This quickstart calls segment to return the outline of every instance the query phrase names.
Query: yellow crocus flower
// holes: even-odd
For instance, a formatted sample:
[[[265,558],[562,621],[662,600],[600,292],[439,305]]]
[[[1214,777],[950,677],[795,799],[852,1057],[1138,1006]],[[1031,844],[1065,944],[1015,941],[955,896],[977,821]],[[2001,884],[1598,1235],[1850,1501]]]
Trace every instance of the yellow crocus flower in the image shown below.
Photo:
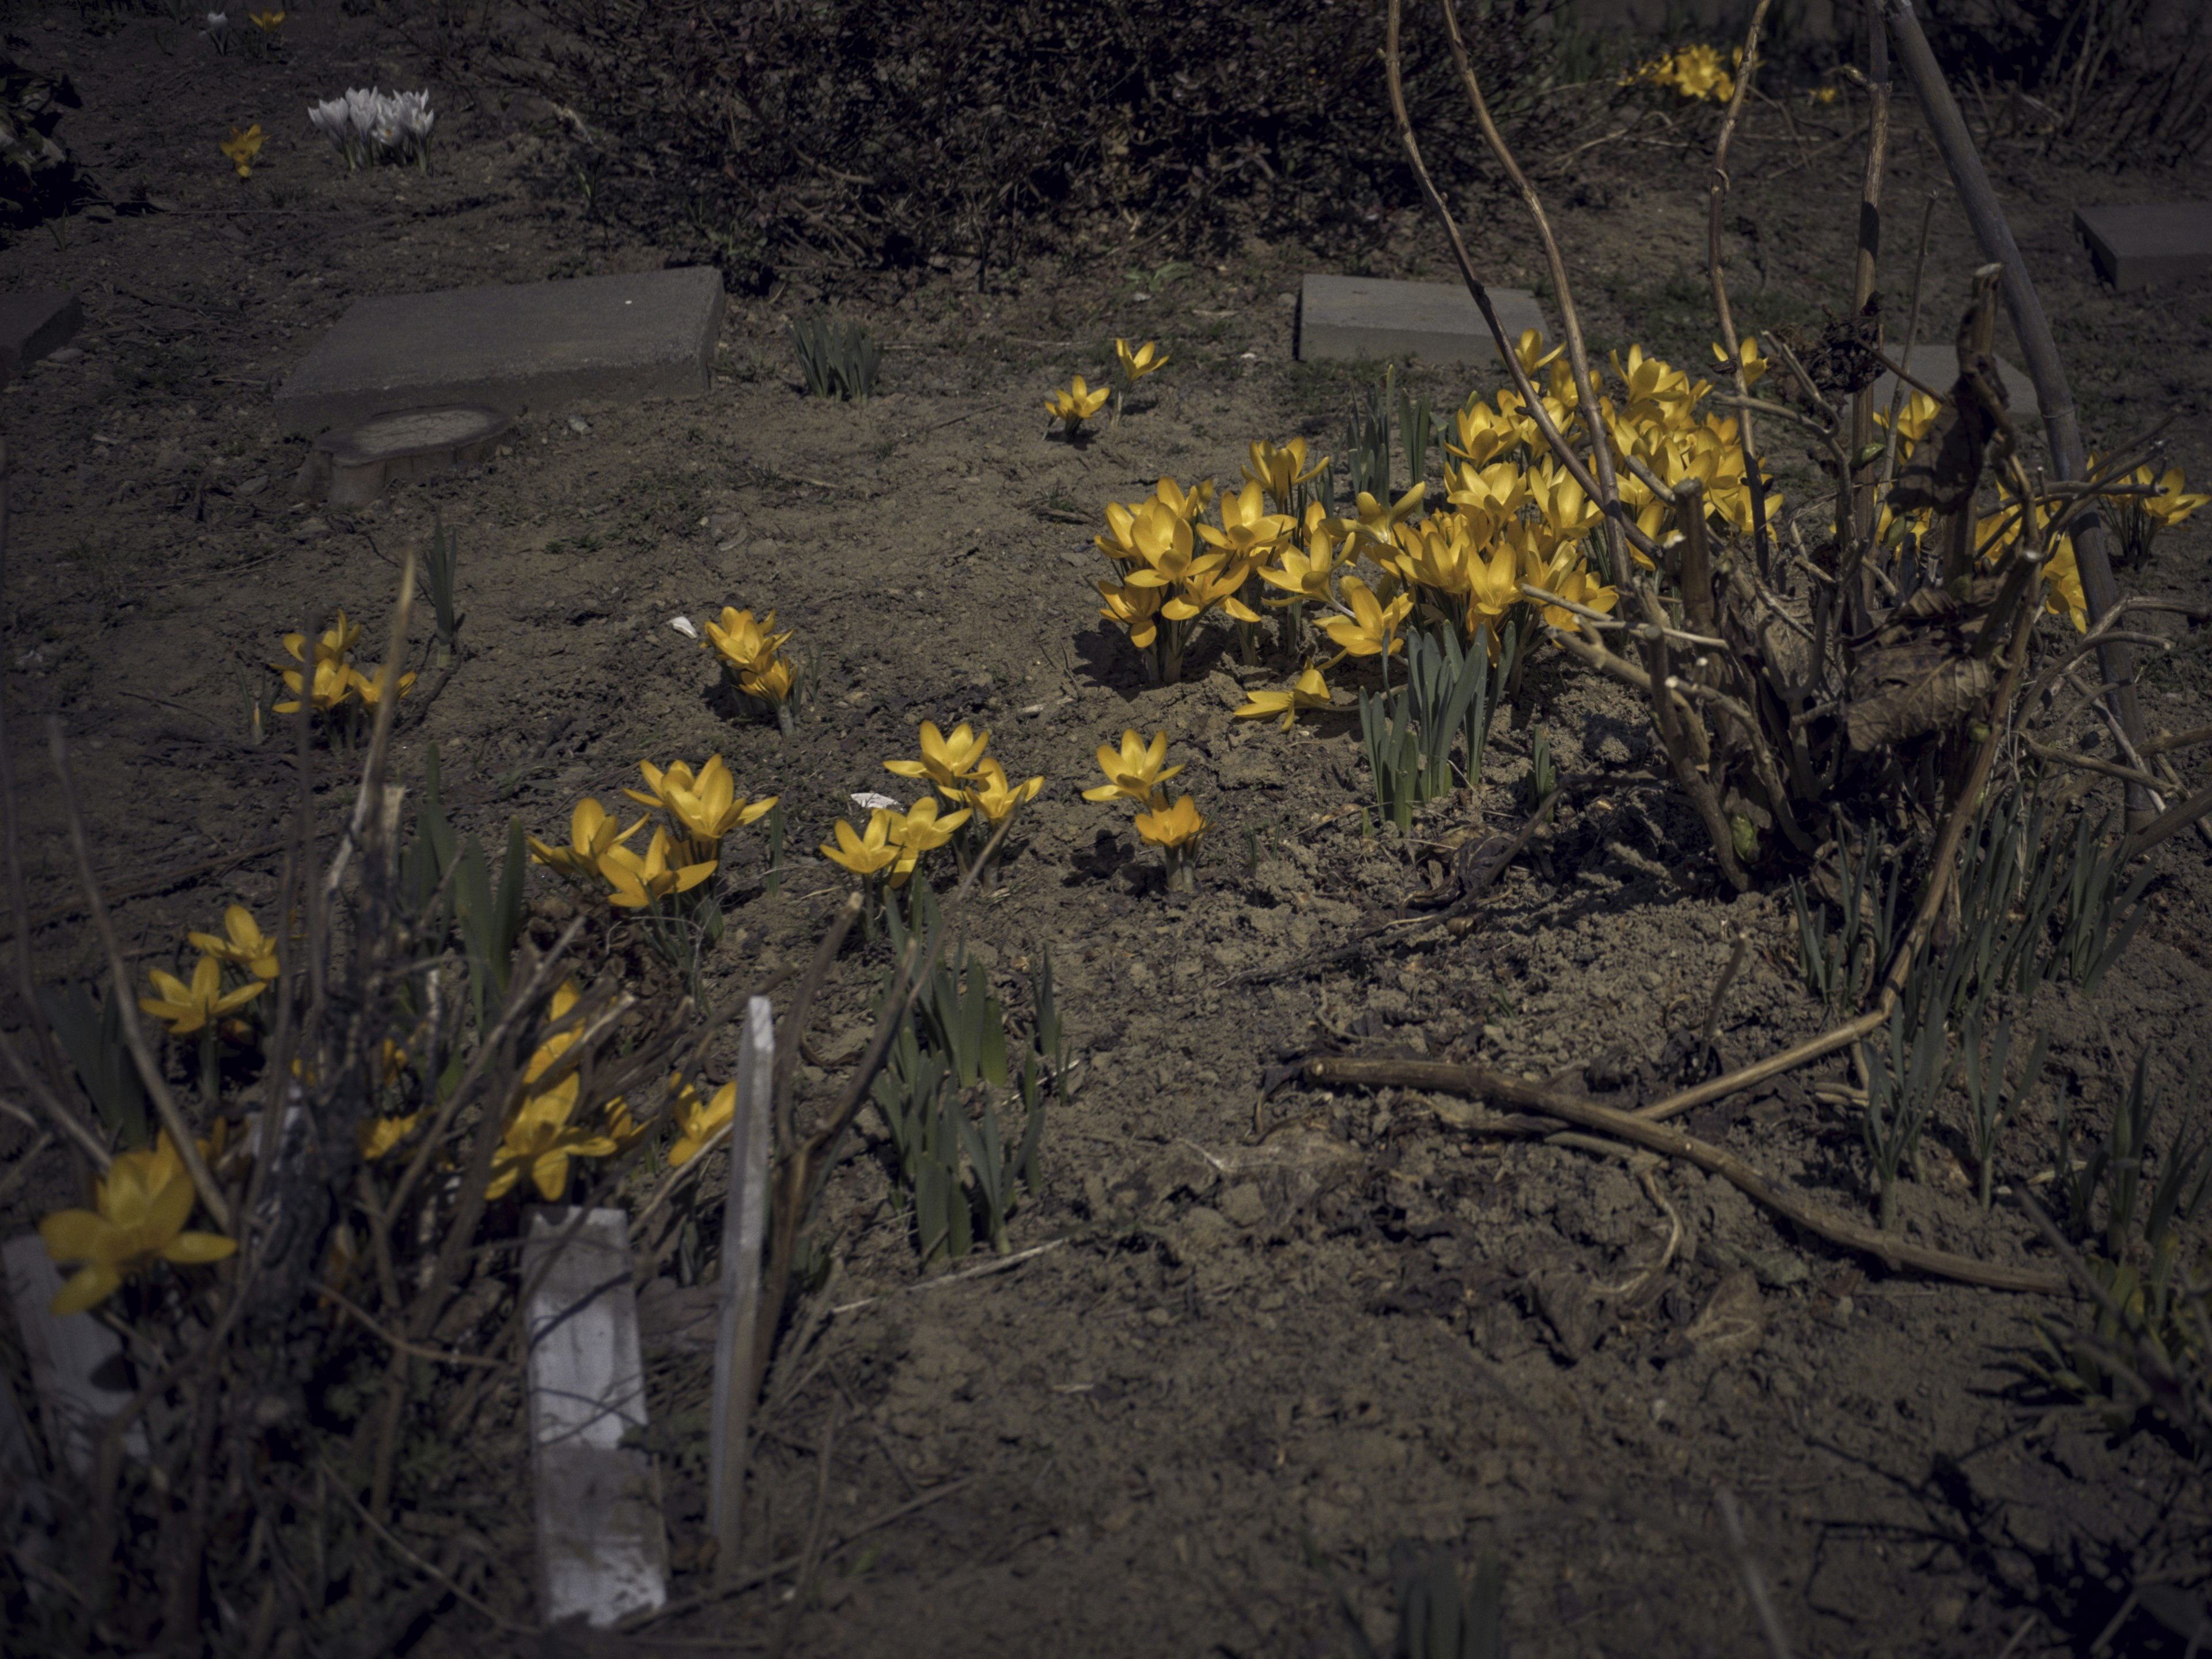
[[[981,764],[991,736],[988,731],[977,735],[967,722],[957,726],[948,738],[933,722],[925,720],[919,730],[923,757],[918,760],[893,760],[882,763],[888,772],[912,780],[928,780],[951,799],[960,799],[964,786],[963,781]]]
[[[1115,346],[1117,359],[1127,385],[1133,389],[1138,380],[1165,366],[1170,360],[1165,353],[1156,354],[1157,342],[1148,342],[1133,352],[1126,339],[1116,338]],[[1079,378],[1074,382],[1078,392],[1083,387]]]
[[[219,1235],[184,1231],[195,1201],[193,1185],[166,1130],[153,1150],[118,1153],[95,1187],[95,1210],[66,1209],[46,1215],[38,1227],[50,1258],[60,1263],[82,1262],[51,1304],[51,1312],[63,1316],[88,1310],[112,1295],[126,1275],[143,1270],[158,1260],[181,1265],[205,1264],[229,1257],[237,1248],[235,1240]]]
[[[1234,495],[1225,494],[1220,498],[1221,528],[1200,524],[1196,534],[1233,557],[1249,554],[1262,556],[1293,527],[1290,517],[1265,511],[1265,495],[1261,484],[1253,481]]]
[[[718,845],[726,836],[763,817],[777,805],[778,796],[751,802],[737,797],[732,775],[720,754],[711,757],[695,776],[689,764],[677,761],[664,771],[647,761],[640,763],[651,793],[626,788],[623,793],[637,803],[665,811],[688,839],[690,850],[704,854]]]
[[[1045,781],[1042,775],[1034,776],[1018,785],[1011,785],[1001,763],[994,758],[984,760],[975,768],[961,797],[981,818],[994,829],[1022,805],[1035,799]]]
[[[251,1001],[267,988],[261,979],[225,994],[221,988],[221,963],[216,957],[204,954],[198,962],[190,985],[161,969],[149,970],[149,977],[157,995],[139,998],[140,1009],[167,1024],[170,1035],[177,1037],[194,1034]]]
[[[1411,611],[1411,596],[1401,592],[1386,607],[1358,576],[1345,576],[1340,586],[1352,614],[1325,618],[1321,624],[1343,656],[1389,655],[1403,648],[1399,630]]]
[[[696,1085],[686,1085],[672,1107],[678,1133],[668,1153],[671,1168],[681,1168],[698,1154],[733,1117],[737,1084],[732,1081],[723,1084],[708,1100],[702,1101]]]
[[[758,621],[750,609],[740,611],[726,605],[719,620],[710,620],[704,625],[708,647],[714,650],[732,672],[741,674],[773,658],[792,633],[774,634],[775,614],[772,610]]]
[[[1096,753],[1098,764],[1108,782],[1084,792],[1085,800],[1101,802],[1124,796],[1139,802],[1149,802],[1158,787],[1183,770],[1182,764],[1164,768],[1167,744],[1164,731],[1157,733],[1148,746],[1133,728],[1123,732],[1118,753],[1111,745],[1101,745]]]
[[[246,969],[258,980],[275,980],[278,973],[277,941],[264,934],[248,908],[234,903],[225,910],[225,937],[195,932],[188,934],[188,941],[210,957]]]
[[[382,667],[365,672],[357,669],[348,669],[347,677],[354,693],[365,708],[373,714],[381,702]],[[410,670],[398,676],[395,686],[395,696],[404,697],[416,681],[417,675]]]
[[[356,1128],[357,1144],[363,1162],[377,1162],[404,1139],[420,1121],[422,1114],[417,1113],[400,1117],[380,1117],[364,1121]]]
[[[1303,437],[1293,437],[1280,447],[1261,440],[1249,444],[1249,460],[1243,468],[1245,477],[1265,490],[1280,511],[1290,506],[1294,488],[1320,475],[1329,465],[1329,458],[1324,456],[1310,468],[1306,466],[1307,444]]]
[[[1150,648],[1157,637],[1157,618],[1168,594],[1163,586],[1109,584],[1102,581],[1095,585],[1106,604],[1099,615],[1127,629],[1132,644],[1139,650]]]
[[[1236,719],[1260,719],[1280,716],[1279,730],[1290,731],[1298,714],[1308,710],[1331,711],[1334,702],[1320,667],[1309,664],[1291,690],[1280,691],[1264,690],[1248,693],[1248,702],[1233,712]]]
[[[1188,849],[1203,836],[1210,823],[1197,811],[1192,796],[1186,793],[1170,807],[1164,790],[1153,795],[1147,803],[1149,811],[1136,815],[1133,822],[1144,842],[1171,849]]]
[[[1310,514],[1305,550],[1302,552],[1293,544],[1285,544],[1279,552],[1278,564],[1257,571],[1262,582],[1284,591],[1287,597],[1267,599],[1263,603],[1278,607],[1301,603],[1328,604],[1330,599],[1329,576],[1334,568],[1334,544],[1316,502]]]
[[[1061,421],[1068,436],[1073,437],[1085,421],[1096,414],[1110,395],[1108,389],[1089,390],[1083,376],[1075,375],[1069,387],[1055,390],[1048,399],[1046,405],[1048,414]]]
[[[234,167],[238,177],[243,179],[250,177],[252,163],[266,140],[261,128],[257,122],[242,133],[234,125],[229,140],[219,142],[219,149]]]
[[[970,818],[973,811],[964,808],[948,816],[940,816],[936,797],[925,797],[906,813],[894,816],[888,828],[888,839],[900,849],[889,884],[894,887],[902,886],[915,869],[921,856],[949,842],[954,831]]]
[[[1210,478],[1194,484],[1188,491],[1182,490],[1172,477],[1163,477],[1156,486],[1154,499],[1189,522],[1194,522],[1201,516],[1215,497],[1215,482]]]
[[[601,860],[645,826],[648,820],[642,816],[626,830],[617,830],[617,819],[606,813],[596,799],[585,797],[572,812],[572,843],[568,848],[555,848],[532,836],[526,840],[535,860],[563,873],[586,880],[596,880],[601,877]]]
[[[849,823],[840,819],[834,827],[837,845],[823,844],[818,849],[826,859],[865,878],[872,878],[896,862],[901,849],[888,839],[893,816],[887,809],[872,809],[865,834],[856,832]]]
[[[317,712],[326,714],[343,703],[353,690],[354,672],[340,659],[318,659],[313,671],[313,688],[308,699]],[[302,684],[301,670],[282,670],[282,683],[294,694],[291,700],[273,704],[274,712],[286,714],[298,713]]]
[[[600,860],[599,871],[612,888],[608,901],[619,908],[641,908],[697,886],[713,876],[717,861],[713,859],[678,866],[671,856],[678,850],[665,830],[657,827],[646,853],[641,855],[620,844],[609,850]]]

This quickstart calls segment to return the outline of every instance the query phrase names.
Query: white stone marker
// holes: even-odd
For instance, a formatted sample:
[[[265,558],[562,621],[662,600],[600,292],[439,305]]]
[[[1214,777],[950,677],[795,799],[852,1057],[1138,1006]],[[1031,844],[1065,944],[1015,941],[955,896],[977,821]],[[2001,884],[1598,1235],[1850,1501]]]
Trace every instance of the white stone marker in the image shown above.
[[[125,1372],[121,1340],[86,1312],[58,1317],[49,1307],[64,1285],[64,1276],[48,1255],[42,1238],[32,1233],[0,1245],[9,1292],[24,1339],[33,1387],[39,1395],[52,1457],[82,1475],[90,1472],[100,1428],[131,1401],[133,1393]],[[134,1423],[125,1437],[125,1450],[136,1459],[147,1455],[143,1423]]]
[[[710,1528],[717,1541],[717,1577],[726,1580],[736,1573],[742,1523],[744,1479],[756,1364],[763,1246],[766,1222],[775,1052],[772,1008],[768,998],[755,995],[749,1002],[742,1030],[730,1156],[730,1183],[720,1251],[720,1310],[715,1354],[710,1449]]]
[[[624,1211],[604,1208],[588,1212],[565,1245],[559,1243],[577,1218],[574,1210],[551,1209],[532,1212],[522,1267],[526,1284],[550,1255],[527,1310],[529,1404],[543,1617],[548,1625],[577,1618],[603,1628],[633,1613],[659,1607],[666,1600],[667,1549],[657,1482],[647,1454],[620,1445],[624,1433],[647,1422],[647,1407]]]

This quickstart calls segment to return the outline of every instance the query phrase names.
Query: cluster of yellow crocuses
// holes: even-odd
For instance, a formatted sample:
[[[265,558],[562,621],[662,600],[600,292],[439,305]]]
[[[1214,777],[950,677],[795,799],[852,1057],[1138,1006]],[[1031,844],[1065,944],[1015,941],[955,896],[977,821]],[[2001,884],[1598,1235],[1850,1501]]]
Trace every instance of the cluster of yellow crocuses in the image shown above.
[[[1515,390],[1474,398],[1455,415],[1437,511],[1422,487],[1390,501],[1361,492],[1350,511],[1331,516],[1304,489],[1329,463],[1309,460],[1304,439],[1252,444],[1241,489],[1218,496],[1210,481],[1186,489],[1169,477],[1144,502],[1109,504],[1106,532],[1093,539],[1115,567],[1114,579],[1098,583],[1105,617],[1123,627],[1163,682],[1179,678],[1192,628],[1215,607],[1242,623],[1258,620],[1255,602],[1314,618],[1328,660],[1311,658],[1291,690],[1255,693],[1238,716],[1290,720],[1335,706],[1324,676],[1346,658],[1389,659],[1411,626],[1454,626],[1494,654],[1509,623],[1573,626],[1575,610],[1609,614],[1618,595],[1591,562],[1591,545],[1603,514],[1547,450],[1536,417]],[[1703,407],[1712,386],[1632,347],[1601,388],[1598,415],[1616,453],[1632,456],[1668,487],[1696,478],[1711,524],[1748,531],[1752,512],[1736,421]],[[1550,420],[1577,447],[1588,450],[1590,433],[1563,355],[1530,330],[1516,350]],[[1623,467],[1619,479],[1625,503],[1655,541],[1677,534],[1679,509]],[[1748,381],[1767,370],[1754,340],[1745,341],[1742,357]]]
[[[582,1097],[582,1056],[572,1053],[583,1035],[580,992],[572,980],[554,992],[546,1017],[555,1030],[533,1049],[494,1157],[485,1196],[496,1201],[526,1181],[544,1202],[558,1202],[565,1196],[574,1161],[620,1156],[638,1144],[654,1125],[635,1121],[627,1099],[619,1096],[586,1105]],[[728,1082],[708,1098],[678,1073],[669,1079],[667,1120],[677,1132],[667,1151],[671,1167],[680,1167],[702,1151],[734,1115],[735,1084]],[[403,1118],[383,1118],[362,1127],[362,1147],[364,1158],[374,1163],[403,1141],[419,1120],[420,1114]]]
[[[585,797],[572,811],[571,843],[559,848],[529,837],[533,859],[588,888],[603,892],[617,908],[645,910],[704,884],[719,865],[724,837],[763,817],[777,805],[777,796],[751,801],[738,795],[726,763],[716,754],[696,772],[687,763],[677,762],[664,769],[647,761],[640,763],[647,790],[625,789],[627,797],[662,815],[656,823],[647,812],[623,829],[595,798]],[[629,843],[650,823],[653,830],[642,853]]]
[[[1671,89],[1685,99],[1726,104],[1735,94],[1735,70],[1741,67],[1743,53],[1740,46],[1734,49],[1732,58],[1724,63],[1717,47],[1703,43],[1681,46],[1633,70],[1621,78],[1620,85],[1650,85]]]
[[[2155,494],[2112,498],[2119,514],[2141,515],[2144,538],[2185,520],[2212,497],[2189,490],[2182,469],[2172,466],[2161,472],[2147,463],[2127,475],[2104,480],[2111,485],[2154,490]],[[2087,606],[2071,537],[2063,532],[2050,539],[2045,573],[2045,607],[2050,613],[2068,618],[2078,632],[2088,627]],[[1934,514],[1927,508],[1900,514],[1884,502],[1877,521],[1877,542],[1899,556],[1917,556],[1934,526]],[[1899,467],[1936,427],[1942,406],[1924,393],[1915,392],[1899,406],[1896,427]],[[1981,558],[1994,564],[2018,540],[2023,527],[2021,512],[2008,506],[1977,519],[1974,543]],[[2037,508],[2037,528],[2045,528],[2054,514],[2054,505],[2046,502]],[[2088,470],[2093,479],[2106,471],[2104,457],[2091,455]],[[1887,428],[1887,411],[1876,411],[1876,423]]]
[[[172,1036],[182,1037],[218,1029],[226,1018],[257,998],[279,974],[277,941],[264,933],[247,908],[234,904],[226,910],[224,935],[192,932],[186,938],[201,952],[189,982],[159,969],[148,973],[154,994],[139,998],[140,1009],[162,1021]],[[225,987],[225,968],[234,969],[234,984]]]
[[[1167,766],[1165,732],[1156,733],[1148,744],[1135,729],[1126,729],[1118,747],[1102,744],[1096,755],[1106,782],[1085,791],[1085,799],[1098,803],[1127,798],[1145,808],[1133,820],[1143,842],[1163,848],[1170,890],[1188,890],[1194,885],[1194,872],[1201,840],[1210,825],[1187,792],[1171,804],[1164,785],[1184,769],[1181,764]]]
[[[283,641],[290,661],[272,661],[267,665],[279,675],[292,700],[273,705],[279,714],[296,713],[303,693],[314,711],[327,716],[354,702],[373,715],[386,696],[404,696],[416,681],[415,672],[388,673],[386,665],[365,672],[353,665],[350,658],[362,630],[340,610],[333,625],[324,631],[314,646],[311,678],[304,635],[296,632],[285,635]]]
[[[792,637],[792,632],[775,633],[775,614],[772,610],[757,620],[750,609],[741,611],[726,605],[718,620],[707,623],[703,646],[716,652],[726,678],[741,694],[764,705],[783,722],[795,687],[795,676],[781,647]]]
[[[903,811],[892,807],[873,806],[864,831],[841,819],[835,827],[836,843],[821,846],[823,856],[867,881],[881,878],[888,888],[902,887],[927,854],[946,844],[963,828],[974,828],[986,844],[1021,807],[1036,798],[1045,782],[1042,775],[1013,784],[999,760],[986,754],[991,735],[963,722],[948,737],[933,722],[924,721],[920,728],[921,757],[884,761],[885,769],[900,777],[929,783],[958,810],[942,812],[937,795],[927,795]]]
[[[1170,357],[1158,350],[1158,342],[1150,341],[1133,349],[1127,339],[1116,339],[1115,350],[1123,385],[1118,392],[1104,386],[1091,388],[1082,375],[1073,376],[1068,387],[1056,389],[1047,398],[1046,409],[1048,415],[1061,422],[1065,436],[1074,440],[1085,422],[1096,415],[1111,396],[1116,399],[1117,419],[1121,400],[1139,380],[1167,365]]]

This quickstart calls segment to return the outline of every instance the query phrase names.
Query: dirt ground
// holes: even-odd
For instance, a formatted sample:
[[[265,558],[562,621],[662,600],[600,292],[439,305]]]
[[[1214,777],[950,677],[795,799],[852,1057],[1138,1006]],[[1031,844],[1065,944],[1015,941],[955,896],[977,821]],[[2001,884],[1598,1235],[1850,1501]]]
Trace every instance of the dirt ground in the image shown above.
[[[968,914],[969,944],[1021,1002],[1024,968],[1048,949],[1083,1058],[1076,1103],[1047,1131],[1044,1191],[1012,1228],[1015,1251],[1040,1251],[991,1276],[920,1272],[877,1145],[860,1149],[830,1191],[823,1234],[842,1266],[835,1313],[763,1423],[748,1555],[785,1563],[817,1525],[835,1547],[803,1605],[789,1577],[667,1620],[635,1647],[790,1652],[1311,1656],[1352,1651],[1347,1608],[1379,1643],[1395,1606],[1395,1559],[1497,1553],[1520,1655],[1747,1654],[1758,1636],[1716,1495],[1741,1502],[1751,1557],[1800,1653],[2086,1653],[2136,1581],[2203,1576],[2208,1501],[2201,1474],[2158,1434],[2111,1438],[2028,1377],[2033,1321],[2068,1309],[1899,1273],[1800,1236],[1717,1179],[1454,1129],[1455,1103],[1402,1091],[1314,1093],[1280,1069],[1314,1052],[1468,1058],[1617,1103],[1668,1086],[1669,1040],[1704,1022],[1726,927],[1754,945],[1717,1024],[1732,1064],[1821,1029],[1803,989],[1786,890],[1729,902],[1692,817],[1652,769],[1649,723],[1553,656],[1500,717],[1484,785],[1429,820],[1430,833],[1518,822],[1533,737],[1608,782],[1581,797],[1463,936],[1332,956],[1421,880],[1389,838],[1363,839],[1355,721],[1303,724],[1288,736],[1229,712],[1283,665],[1242,674],[1210,634],[1183,685],[1147,684],[1097,615],[1089,538],[1162,476],[1235,480],[1246,443],[1298,434],[1333,450],[1367,371],[1291,357],[1304,249],[1251,243],[1176,280],[1139,279],[1180,249],[994,274],[971,270],[837,296],[888,348],[883,392],[864,406],[808,400],[787,321],[817,296],[733,296],[711,392],[693,400],[531,411],[508,448],[472,476],[405,488],[350,512],[295,503],[289,486],[307,451],[278,437],[270,395],[321,330],[364,295],[658,268],[698,250],[629,239],[586,211],[562,120],[529,96],[429,83],[440,114],[428,173],[354,172],[307,125],[311,100],[424,81],[403,40],[374,18],[319,4],[286,22],[283,50],[222,57],[163,20],[12,7],[7,49],[67,70],[84,106],[63,133],[109,204],[11,234],[0,285],[82,296],[76,350],[0,394],[13,467],[5,648],[40,977],[92,977],[40,723],[64,722],[134,966],[171,965],[234,899],[266,909],[289,765],[248,734],[267,659],[306,615],[386,625],[400,553],[434,517],[457,534],[466,659],[436,700],[410,709],[399,743],[410,782],[438,744],[459,826],[501,835],[509,815],[557,840],[579,797],[635,783],[639,760],[728,758],[742,788],[781,797],[791,876],[769,895],[756,839],[733,859],[717,994],[805,960],[843,873],[813,857],[849,794],[890,787],[922,720],[981,725],[1014,776],[1048,781],[1005,881]],[[2170,460],[2212,477],[2212,283],[2118,296],[2098,287],[2069,227],[2075,203],[2212,197],[2197,173],[2087,173],[2000,146],[1992,168],[2055,319],[2094,442],[2170,417]],[[2171,841],[2150,921],[2100,996],[2045,993],[2051,1068],[2002,1155],[2001,1178],[2026,1179],[2056,1158],[2062,1092],[2094,1130],[2150,1044],[2153,1075],[2177,1098],[2205,1020],[2212,873],[2203,842]],[[1544,179],[1599,343],[1706,362],[1702,242],[1708,153],[1672,137],[1617,142]],[[1747,326],[1814,317],[1843,297],[1858,186],[1849,103],[1755,112],[1738,154],[1736,283]],[[480,1541],[467,1582],[491,1607],[532,1619],[519,1419],[453,1467],[419,1474],[402,1534]],[[1814,1092],[1838,1064],[1706,1108],[1688,1121],[1832,1208],[1865,1210],[1860,1130]],[[1094,750],[1127,727],[1164,732],[1215,821],[1195,897],[1163,892],[1125,811],[1082,801]],[[819,665],[794,735],[733,715],[708,659],[668,625],[729,605],[775,611]],[[1920,203],[1939,191],[1928,314],[1946,334],[1978,257],[1908,104],[1892,179],[1891,274],[1901,289]],[[1907,1237],[2002,1262],[2043,1256],[2017,1218],[1975,1206],[1947,1122],[1903,1199]],[[665,1346],[651,1362],[672,1539],[692,1597],[706,1359]],[[1114,339],[1158,337],[1174,358],[1118,426],[1072,446],[1047,434],[1048,391],[1107,377]],[[2212,696],[2201,628],[2144,675],[2152,728],[2203,725]],[[1537,254],[1501,194],[1476,192],[1475,258],[1495,282],[1533,285]],[[2211,526],[2166,536],[2129,589],[2204,602]],[[833,1060],[867,1016],[881,950],[848,949],[817,1029]],[[1369,269],[1443,279],[1441,246],[1405,203]],[[493,1651],[499,1635],[452,1602],[410,1636],[428,1652]],[[216,152],[231,125],[260,121],[269,143],[247,184]],[[1490,378],[1416,367],[1407,380],[1447,409]],[[2180,1651],[2139,1611],[2115,1637],[2121,1652]],[[351,803],[352,767],[331,757],[322,789],[334,824]],[[0,1221],[20,1231],[53,1198],[34,1181]]]

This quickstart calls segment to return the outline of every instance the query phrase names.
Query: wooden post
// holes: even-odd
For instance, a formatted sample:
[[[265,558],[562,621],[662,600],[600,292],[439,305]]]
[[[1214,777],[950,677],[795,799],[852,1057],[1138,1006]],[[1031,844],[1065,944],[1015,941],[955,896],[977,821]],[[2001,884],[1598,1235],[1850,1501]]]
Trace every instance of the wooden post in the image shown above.
[[[86,1312],[57,1317],[49,1308],[65,1280],[38,1235],[20,1236],[0,1249],[9,1296],[21,1327],[53,1461],[83,1475],[90,1472],[97,1437],[104,1424],[130,1401],[134,1391],[125,1370],[121,1340]],[[143,1423],[137,1423],[125,1433],[125,1452],[141,1461],[148,1453]]]
[[[604,1628],[635,1612],[659,1607],[666,1601],[667,1551],[659,1492],[649,1455],[621,1445],[623,1434],[647,1423],[645,1389],[624,1211],[555,1209],[533,1212],[522,1258],[525,1283],[537,1283],[527,1308],[529,1407],[543,1617],[549,1626],[580,1617]]]
[[[745,1463],[759,1329],[762,1255],[767,1218],[775,1051],[773,1011],[768,998],[757,995],[750,1000],[742,1030],[730,1158],[730,1182],[720,1255],[720,1318],[716,1348],[710,1455],[710,1528],[717,1541],[716,1581],[726,1585],[738,1575]]]

